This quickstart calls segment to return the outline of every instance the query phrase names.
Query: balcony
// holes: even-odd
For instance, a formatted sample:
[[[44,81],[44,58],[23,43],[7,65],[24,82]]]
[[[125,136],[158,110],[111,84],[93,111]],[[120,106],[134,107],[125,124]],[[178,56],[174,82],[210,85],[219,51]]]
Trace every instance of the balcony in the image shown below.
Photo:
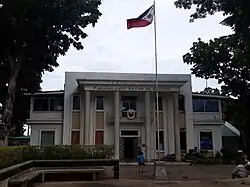
[[[220,112],[194,112],[193,115],[194,123],[199,124],[205,124],[203,123],[212,124],[222,124],[223,122]]]
[[[122,117],[122,114],[120,114],[120,123],[144,123],[145,119],[143,118],[145,117],[135,116],[135,118],[131,117],[131,118],[126,117]],[[106,113],[107,118],[106,116],[106,118],[109,124],[110,123],[114,123],[114,114],[112,113]]]

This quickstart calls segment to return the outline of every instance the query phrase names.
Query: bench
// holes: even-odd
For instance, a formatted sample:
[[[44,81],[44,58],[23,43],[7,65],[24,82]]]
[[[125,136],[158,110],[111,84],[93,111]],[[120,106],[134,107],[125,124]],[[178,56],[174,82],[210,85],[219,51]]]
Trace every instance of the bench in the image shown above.
[[[41,171],[32,171],[32,169],[28,169],[30,170],[27,170],[15,175],[9,179],[8,184],[9,187],[26,187],[30,186],[35,182],[41,182],[42,178],[42,173],[39,172]]]
[[[100,180],[100,177],[103,172],[104,174],[104,169],[102,168],[87,168],[83,169],[77,168],[59,168],[57,169],[52,169],[40,170],[40,172],[42,175],[42,182],[44,182],[46,177],[44,176],[53,175],[57,175],[61,177],[62,179],[62,175],[65,174],[67,178],[73,175],[78,174],[83,174],[81,178],[79,179],[83,178],[84,174],[88,173],[93,175],[91,180],[95,181],[96,180]],[[75,180],[79,180],[76,176],[75,179]]]
[[[81,168],[90,167],[88,168],[98,167],[113,166],[114,178],[115,179],[119,179],[119,160],[117,159],[86,159],[84,160],[35,160],[34,162],[34,166],[32,166],[38,168],[45,167],[50,168],[54,167],[59,168],[57,167],[65,168],[76,167]]]
[[[45,182],[45,176],[52,175],[57,175],[61,179],[63,179],[59,181],[64,181],[65,177],[61,176],[65,174],[66,178],[71,176],[71,177],[75,175],[76,174],[83,174],[83,175],[87,173],[91,174],[91,180],[95,181],[96,180],[100,180],[101,173],[105,172],[103,168],[87,168],[83,169],[77,168],[56,168],[58,169],[53,168],[51,169],[38,169],[34,171],[31,169],[28,170],[20,173],[14,176],[9,179],[9,186],[12,187],[27,187],[34,182]],[[80,181],[81,179],[84,176],[80,176]]]
[[[113,167],[114,179],[119,179],[119,160],[115,159],[87,159],[85,160],[33,160],[29,161],[19,164],[0,170],[0,177],[1,185],[9,183],[9,186],[29,186],[33,182],[42,182],[44,179],[44,175],[51,176],[60,170],[62,176],[68,172],[69,172],[73,179],[74,177],[73,173],[76,173],[80,178],[80,174],[82,174],[81,176],[88,176],[90,178],[92,174],[92,179],[95,180],[99,178],[104,169],[99,167],[109,166]],[[68,169],[79,169],[74,172],[69,170],[64,172],[61,170]],[[52,173],[51,169],[55,169],[57,171]],[[47,172],[41,172],[42,170]],[[27,172],[31,172],[28,175]],[[46,170],[50,169],[50,171]],[[26,177],[25,172],[27,175]]]

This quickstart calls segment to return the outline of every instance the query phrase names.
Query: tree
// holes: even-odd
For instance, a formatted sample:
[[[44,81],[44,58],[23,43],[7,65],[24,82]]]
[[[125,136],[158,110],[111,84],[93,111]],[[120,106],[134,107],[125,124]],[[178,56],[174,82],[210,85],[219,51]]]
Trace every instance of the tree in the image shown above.
[[[15,0],[1,0],[0,4],[4,5],[0,9],[0,27],[2,32],[0,38],[1,42],[0,49],[0,54],[1,64],[5,65],[8,64],[9,70],[9,74],[7,96],[5,102],[3,114],[3,119],[5,131],[5,145],[8,145],[8,137],[12,130],[11,123],[12,114],[14,101],[15,101],[16,85],[19,76],[21,72],[26,73],[33,74],[37,77],[41,76],[44,71],[53,71],[53,68],[58,66],[57,59],[59,55],[65,55],[71,45],[72,45],[79,50],[83,49],[83,45],[80,39],[84,39],[87,35],[83,30],[87,25],[91,24],[94,26],[101,14],[98,9],[101,2],[100,0],[77,0],[73,1],[69,0],[44,0],[42,1],[26,0],[19,1]]]
[[[25,70],[25,72],[20,72],[17,84],[15,100],[13,107],[13,114],[11,122],[11,126],[16,128],[15,129],[13,133],[14,136],[19,136],[23,135],[23,124],[25,124],[27,119],[29,118],[29,112],[30,104],[29,99],[28,97],[23,95],[23,93],[27,92],[32,93],[40,90],[40,83],[42,82],[41,77],[39,74],[41,72],[35,73],[31,73],[30,74],[28,70]],[[0,103],[4,103],[5,101],[8,87],[6,85],[8,82],[9,76],[9,65],[7,64],[0,64],[0,91],[1,89],[0,96]]]
[[[217,88],[206,87],[204,90],[197,92],[194,93],[198,93],[203,94],[214,95],[221,95],[220,90]]]
[[[237,99],[233,101],[232,108],[232,113],[239,123],[240,129],[244,134],[246,139],[244,144],[250,149],[250,116],[249,114],[250,110],[248,106],[250,105],[250,87],[249,83],[250,79],[250,72],[249,74],[250,65],[250,14],[249,10],[250,6],[250,1],[242,0],[216,0],[218,1],[210,0],[202,1],[204,0],[177,0],[175,4],[177,8],[192,9],[190,8],[195,7],[195,12],[190,17],[191,22],[197,19],[205,18],[209,15],[212,15],[218,12],[222,12],[226,18],[220,23],[231,28],[234,33],[230,35],[212,39],[208,42],[204,42],[199,38],[197,42],[194,42],[189,52],[183,56],[184,63],[192,65],[191,73],[201,78],[214,78],[218,80],[218,83],[222,83],[221,89],[223,94],[237,98]]]

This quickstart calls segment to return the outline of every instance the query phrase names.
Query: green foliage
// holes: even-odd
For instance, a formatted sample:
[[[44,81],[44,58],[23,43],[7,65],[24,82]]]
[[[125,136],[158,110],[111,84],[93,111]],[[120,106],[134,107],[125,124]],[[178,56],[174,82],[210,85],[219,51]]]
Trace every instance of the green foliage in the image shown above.
[[[24,0],[20,1],[14,0],[1,0],[0,17],[0,28],[1,32],[0,39],[1,43],[0,48],[0,75],[4,73],[2,81],[4,86],[8,82],[8,87],[4,104],[3,118],[5,138],[10,135],[13,128],[11,122],[13,107],[16,98],[16,92],[22,90],[27,90],[27,84],[32,83],[31,89],[35,91],[39,88],[39,84],[43,73],[46,71],[52,72],[54,68],[59,66],[57,60],[60,55],[65,55],[71,45],[78,50],[83,49],[82,39],[86,38],[87,34],[82,30],[90,24],[94,26],[101,14],[98,9],[102,0],[45,0],[41,1],[33,0]]]
[[[216,88],[206,87],[204,90],[199,92],[194,92],[197,93],[203,94],[214,95],[221,95],[220,90]]]
[[[221,153],[220,152],[216,152],[215,157],[217,159],[222,157]]]
[[[220,23],[231,28],[233,32],[233,34],[212,39],[207,42],[202,41],[200,38],[194,43],[189,52],[183,56],[184,63],[192,65],[191,73],[198,77],[207,79],[212,78],[217,79],[218,83],[222,83],[221,90],[223,95],[232,96],[236,98],[236,99],[229,102],[226,107],[228,106],[225,118],[237,126],[242,133],[243,141],[243,145],[249,152],[250,144],[250,125],[249,127],[250,119],[249,110],[250,100],[250,76],[249,72],[250,66],[250,14],[249,10],[250,6],[250,1],[242,0],[216,0],[218,1],[209,0],[205,1],[201,0],[177,0],[175,4],[177,8],[190,9],[193,7],[195,11],[190,17],[191,22],[201,18],[205,18],[210,15],[220,12],[224,14],[225,18]]]
[[[25,161],[32,160],[47,160],[70,159],[104,159],[113,156],[114,151],[114,147],[112,146],[108,146],[104,145],[100,146],[63,146],[60,145],[56,146],[46,146],[42,147],[36,146],[29,146],[7,147],[0,147],[0,169],[20,163]]]

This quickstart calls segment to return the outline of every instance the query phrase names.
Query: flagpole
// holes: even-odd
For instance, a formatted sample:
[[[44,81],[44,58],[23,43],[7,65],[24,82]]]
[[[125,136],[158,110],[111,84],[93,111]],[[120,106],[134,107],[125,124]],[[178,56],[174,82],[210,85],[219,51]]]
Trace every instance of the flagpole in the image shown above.
[[[159,115],[159,91],[158,74],[158,67],[157,50],[157,45],[156,28],[156,13],[155,0],[154,1],[154,41],[155,63],[155,84],[156,100],[156,115],[157,131],[157,143],[158,147],[157,151],[158,155],[158,159],[160,162],[160,132]]]

